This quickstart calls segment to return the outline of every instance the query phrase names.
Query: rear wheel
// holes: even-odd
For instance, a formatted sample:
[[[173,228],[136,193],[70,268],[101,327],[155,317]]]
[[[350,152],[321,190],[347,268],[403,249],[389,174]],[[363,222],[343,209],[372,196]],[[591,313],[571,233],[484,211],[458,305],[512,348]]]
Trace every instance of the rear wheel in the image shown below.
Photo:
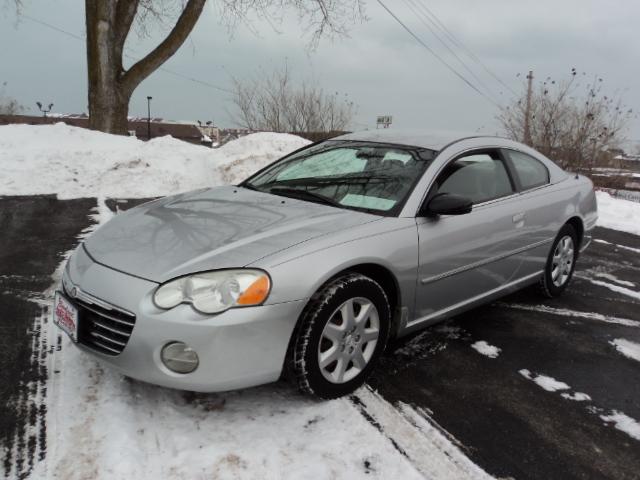
[[[334,398],[350,393],[363,384],[373,368],[380,354],[384,350],[388,336],[390,321],[390,306],[384,289],[376,282],[370,278],[356,273],[350,273],[333,280],[318,291],[313,297],[303,312],[295,341],[293,356],[293,367],[299,388],[304,392],[313,394],[322,398]]]
[[[543,294],[550,298],[558,296],[566,289],[572,277],[574,270],[578,252],[578,247],[577,236],[574,228],[570,224],[565,224],[561,229],[556,238],[552,246],[541,282],[541,287]]]

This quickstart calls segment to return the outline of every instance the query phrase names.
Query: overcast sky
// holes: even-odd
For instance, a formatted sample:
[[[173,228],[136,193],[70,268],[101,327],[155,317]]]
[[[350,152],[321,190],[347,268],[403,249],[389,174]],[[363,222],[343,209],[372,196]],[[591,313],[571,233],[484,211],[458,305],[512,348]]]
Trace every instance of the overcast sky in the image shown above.
[[[267,21],[252,20],[252,30],[241,24],[231,36],[219,21],[211,0],[188,42],[164,66],[187,77],[228,88],[231,75],[241,78],[254,73],[260,67],[270,71],[286,62],[299,79],[315,78],[324,89],[347,95],[359,106],[353,129],[374,128],[376,115],[393,114],[395,128],[416,127],[495,133],[499,128],[494,118],[498,108],[458,78],[404,30],[375,0],[366,0],[367,22],[351,25],[349,38],[322,41],[315,51],[308,53],[308,38],[294,16],[288,16],[275,30]],[[532,69],[539,80],[550,76],[557,79],[567,78],[571,69],[602,76],[609,93],[621,92],[627,105],[640,110],[640,44],[639,39],[640,2],[636,0],[455,0],[408,0],[426,5],[442,23],[512,90],[521,91],[527,70]],[[0,45],[0,83],[7,82],[4,92],[36,113],[35,101],[53,102],[56,113],[86,113],[86,59],[83,41],[35,22],[34,18],[79,37],[84,37],[84,3],[79,0],[24,0],[24,16],[17,21],[9,0],[0,0]],[[213,120],[221,126],[234,126],[228,112],[234,109],[226,92],[164,72],[156,72],[135,91],[130,108],[130,115],[146,116],[146,95],[153,96],[152,115],[177,120]],[[383,0],[426,44],[478,88],[488,87],[495,102],[505,104],[514,95],[457,47],[455,51],[482,82],[473,77],[429,31],[403,0]],[[131,54],[140,57],[162,34],[156,31],[153,38],[141,41],[134,35],[129,44]],[[640,120],[634,119],[627,137],[640,143]]]

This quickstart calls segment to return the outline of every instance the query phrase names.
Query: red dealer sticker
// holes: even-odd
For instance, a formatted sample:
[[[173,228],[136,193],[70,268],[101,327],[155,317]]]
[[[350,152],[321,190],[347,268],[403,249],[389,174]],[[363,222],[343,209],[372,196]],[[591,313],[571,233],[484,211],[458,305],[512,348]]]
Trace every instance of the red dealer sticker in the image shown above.
[[[66,333],[70,337],[73,342],[77,342],[78,312],[77,308],[70,302],[66,298],[61,292],[57,291],[55,293],[53,319],[54,323]]]

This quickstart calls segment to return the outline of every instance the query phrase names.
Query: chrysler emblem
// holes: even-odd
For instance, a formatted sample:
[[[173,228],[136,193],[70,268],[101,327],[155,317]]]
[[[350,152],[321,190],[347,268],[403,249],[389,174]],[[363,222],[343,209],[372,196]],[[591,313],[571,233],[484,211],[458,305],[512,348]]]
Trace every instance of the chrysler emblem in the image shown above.
[[[71,297],[75,298],[76,297],[78,292],[77,291],[77,287],[73,287],[70,292]]]

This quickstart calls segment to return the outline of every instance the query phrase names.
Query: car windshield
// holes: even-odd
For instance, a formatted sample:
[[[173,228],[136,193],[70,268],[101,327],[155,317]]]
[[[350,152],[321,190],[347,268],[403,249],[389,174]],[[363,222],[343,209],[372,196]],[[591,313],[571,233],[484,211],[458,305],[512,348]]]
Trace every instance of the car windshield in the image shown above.
[[[341,141],[327,141],[302,150],[271,165],[247,180],[240,186],[278,195],[292,197],[313,202],[385,215],[392,215],[397,213],[436,152],[426,149],[385,144]]]

